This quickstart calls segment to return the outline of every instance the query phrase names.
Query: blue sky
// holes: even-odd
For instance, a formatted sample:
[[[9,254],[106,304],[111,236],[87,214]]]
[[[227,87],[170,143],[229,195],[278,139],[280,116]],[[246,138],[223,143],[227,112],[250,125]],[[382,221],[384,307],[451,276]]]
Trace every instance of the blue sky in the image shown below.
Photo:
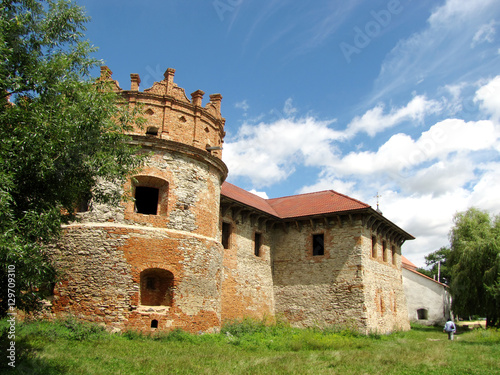
[[[454,214],[474,205],[498,215],[500,207],[500,2],[493,0],[429,0],[349,1],[319,0],[312,2],[285,0],[99,0],[76,0],[92,19],[87,28],[87,38],[100,49],[95,56],[104,59],[123,89],[130,89],[130,73],[140,73],[142,90],[163,79],[163,72],[170,67],[176,69],[175,82],[189,94],[200,88],[207,94],[222,93],[222,115],[227,119],[223,158],[230,170],[228,181],[269,198],[321,190],[332,189],[376,206],[376,194],[380,195],[380,207],[385,216],[418,238],[403,245],[403,254],[422,267],[425,255],[446,245]]]

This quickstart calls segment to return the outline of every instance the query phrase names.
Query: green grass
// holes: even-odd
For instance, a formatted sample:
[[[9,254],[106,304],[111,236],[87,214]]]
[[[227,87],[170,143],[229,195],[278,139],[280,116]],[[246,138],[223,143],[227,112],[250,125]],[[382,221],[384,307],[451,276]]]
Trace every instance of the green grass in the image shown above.
[[[2,351],[0,374],[11,374],[172,374],[500,374],[500,330],[477,330],[458,333],[455,341],[450,342],[440,328],[414,326],[411,331],[395,333],[391,335],[375,335],[364,336],[347,329],[296,329],[282,323],[271,325],[250,320],[227,324],[219,334],[193,335],[178,330],[167,334],[144,335],[133,332],[121,334],[108,334],[100,327],[71,320],[53,323],[45,322],[18,323],[16,327],[16,369],[7,367],[5,334],[8,323],[3,319],[0,324]]]

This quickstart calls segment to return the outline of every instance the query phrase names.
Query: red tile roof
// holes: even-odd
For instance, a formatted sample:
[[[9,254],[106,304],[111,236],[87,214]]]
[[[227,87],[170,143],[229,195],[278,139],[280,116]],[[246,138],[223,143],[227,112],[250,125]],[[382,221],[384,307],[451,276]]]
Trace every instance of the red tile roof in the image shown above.
[[[274,216],[279,216],[275,210],[268,204],[267,200],[245,190],[227,182],[223,182],[221,189],[221,194],[226,197],[245,204],[246,205],[253,207],[259,210],[270,214]]]
[[[410,261],[405,257],[402,254],[401,258],[402,262],[402,266],[404,266],[406,268],[417,270],[417,266]]]
[[[253,207],[280,218],[293,218],[356,210],[369,208],[370,206],[364,203],[331,190],[285,197],[270,199],[264,199],[232,184],[223,182],[221,194],[226,197]]]
[[[282,218],[292,218],[317,215],[329,213],[349,211],[369,208],[370,206],[364,203],[331,190],[278,198],[268,200],[269,203],[279,215]]]

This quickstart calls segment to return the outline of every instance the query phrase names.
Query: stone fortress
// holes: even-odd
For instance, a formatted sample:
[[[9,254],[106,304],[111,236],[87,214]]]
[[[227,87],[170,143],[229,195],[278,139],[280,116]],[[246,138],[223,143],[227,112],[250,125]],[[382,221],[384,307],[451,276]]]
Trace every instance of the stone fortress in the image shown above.
[[[102,323],[112,330],[169,330],[177,328],[192,332],[217,332],[224,321],[247,317],[287,319],[294,326],[324,326],[341,324],[356,328],[363,332],[385,332],[410,329],[402,282],[401,245],[413,237],[366,204],[331,190],[272,199],[263,199],[225,181],[228,171],[221,159],[225,120],[221,115],[221,94],[213,94],[206,105],[202,106],[204,91],[193,91],[190,100],[174,80],[175,69],[167,69],[163,80],[139,92],[140,76],[131,73],[131,90],[121,90],[108,67],[102,67],[100,79],[109,81],[130,107],[140,103],[147,124],[131,134],[132,140],[147,156],[145,165],[122,189],[134,199],[126,199],[117,207],[93,204],[79,214],[80,220],[65,227],[61,242],[52,250],[56,265],[65,275],[55,286],[50,308],[52,316],[73,315],[82,319]]]

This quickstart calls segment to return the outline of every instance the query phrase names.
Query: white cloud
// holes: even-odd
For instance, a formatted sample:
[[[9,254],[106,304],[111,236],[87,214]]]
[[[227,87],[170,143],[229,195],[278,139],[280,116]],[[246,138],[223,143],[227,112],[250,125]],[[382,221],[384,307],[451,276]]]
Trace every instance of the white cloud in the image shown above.
[[[293,115],[297,112],[297,109],[293,106],[292,102],[292,98],[288,98],[285,102],[283,109],[284,114],[288,117],[289,117]]]
[[[372,137],[378,133],[394,126],[404,121],[410,120],[416,122],[421,122],[426,115],[438,112],[441,108],[441,104],[433,100],[427,100],[425,96],[415,96],[406,106],[392,110],[387,114],[383,114],[384,106],[380,104],[373,108],[367,111],[364,115],[355,117],[348,126],[347,133],[350,137],[360,132],[365,132]]]
[[[479,44],[488,42],[489,43],[493,43],[495,38],[496,31],[495,26],[495,22],[493,19],[490,23],[482,25],[475,34],[472,40],[471,47],[473,48],[477,45]]]
[[[231,172],[231,177],[244,176],[250,178],[256,186],[268,186],[283,180],[294,172],[296,165],[319,165],[325,160],[333,158],[333,150],[332,141],[341,138],[343,133],[333,130],[328,126],[335,121],[319,121],[311,117],[295,119],[280,119],[272,123],[261,123],[257,125],[243,124],[235,137],[225,142],[223,157]]]
[[[254,189],[250,189],[252,190],[249,190],[249,192],[258,196],[265,199],[269,199],[269,198],[266,192],[262,191],[258,191]]]
[[[247,112],[250,107],[248,104],[246,98],[245,100],[235,103],[234,106],[236,108],[242,109],[245,112]]]
[[[377,102],[385,98],[392,98],[401,92],[407,92],[409,87],[414,87],[418,85],[429,85],[446,80],[448,84],[454,84],[453,79],[463,80],[463,76],[474,77],[486,74],[484,55],[470,52],[470,44],[476,35],[478,43],[492,38],[492,31],[487,28],[484,23],[485,17],[492,20],[499,15],[500,11],[497,0],[489,0],[465,1],[461,0],[446,0],[444,4],[436,8],[429,18],[426,26],[406,39],[400,40],[387,56],[382,64],[379,76],[375,82],[374,90],[369,103]],[[497,71],[497,63],[492,62],[488,65],[489,72]],[[492,44],[488,47],[495,52],[499,47]],[[477,34],[482,29],[482,33]]]
[[[500,75],[499,75],[483,86],[477,90],[476,95],[474,99],[475,102],[479,102],[480,108],[488,114],[492,115],[493,119],[500,122]]]

